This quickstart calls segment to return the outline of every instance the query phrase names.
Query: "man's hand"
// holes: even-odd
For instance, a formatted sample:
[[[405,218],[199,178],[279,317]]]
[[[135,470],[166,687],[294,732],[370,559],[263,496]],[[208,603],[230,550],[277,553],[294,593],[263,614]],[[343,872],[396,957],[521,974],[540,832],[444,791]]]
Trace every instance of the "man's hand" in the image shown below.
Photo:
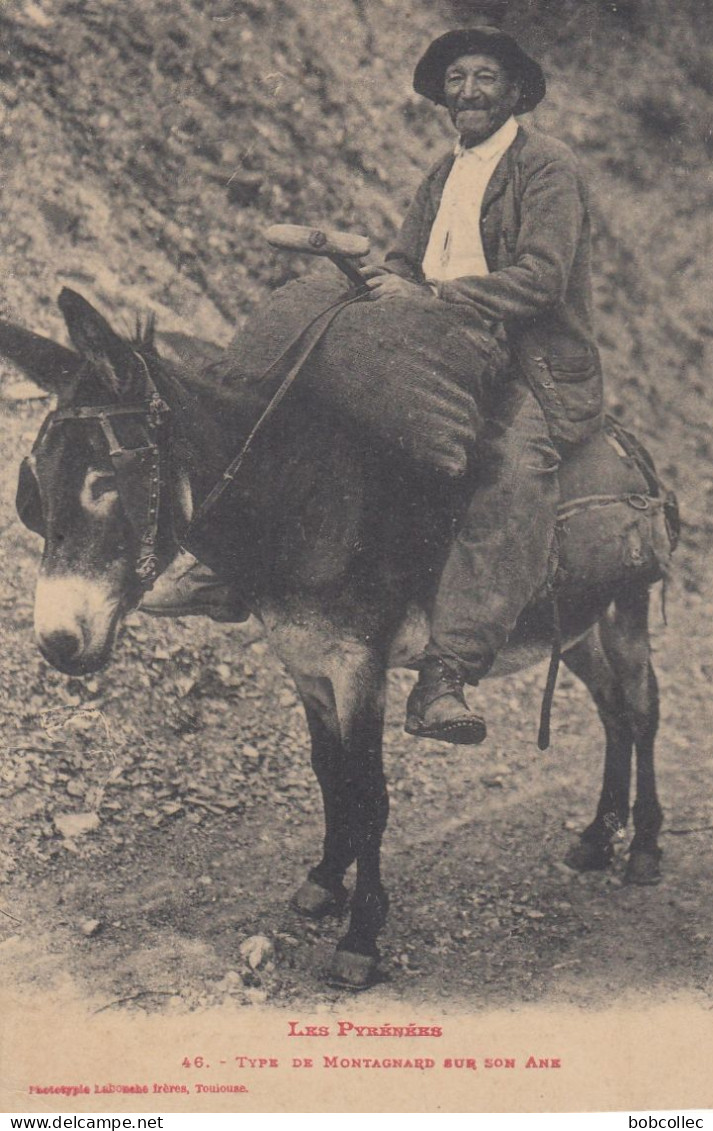
[[[362,269],[362,274],[368,282],[371,292],[370,297],[372,301],[378,301],[397,296],[405,297],[413,296],[417,293],[422,296],[428,290],[421,285],[390,272],[382,267],[370,267]]]

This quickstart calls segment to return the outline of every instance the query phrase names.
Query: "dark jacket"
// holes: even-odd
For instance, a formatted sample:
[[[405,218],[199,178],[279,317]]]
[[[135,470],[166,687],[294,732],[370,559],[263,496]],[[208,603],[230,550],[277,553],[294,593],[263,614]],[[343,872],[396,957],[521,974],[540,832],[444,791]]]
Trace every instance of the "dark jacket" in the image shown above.
[[[576,444],[601,426],[603,397],[600,361],[592,330],[590,219],[586,187],[574,155],[568,147],[557,140],[520,126],[516,140],[497,165],[486,191],[481,212],[483,248],[491,275],[466,277],[438,284],[439,299],[473,308],[489,323],[503,323],[512,353],[544,409],[553,439]],[[420,186],[405,219],[395,247],[386,258],[390,270],[423,282],[422,262],[443,189],[454,160],[452,153],[434,166]]]

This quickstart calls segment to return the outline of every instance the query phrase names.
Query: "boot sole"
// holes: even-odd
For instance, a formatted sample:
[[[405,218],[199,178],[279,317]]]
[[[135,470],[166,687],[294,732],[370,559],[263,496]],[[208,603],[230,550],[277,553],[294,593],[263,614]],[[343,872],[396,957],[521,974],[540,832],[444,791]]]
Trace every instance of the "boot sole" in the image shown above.
[[[462,745],[480,745],[487,736],[487,728],[484,720],[478,717],[472,717],[440,724],[425,725],[417,716],[408,716],[404,728],[405,732],[411,736]]]
[[[249,619],[249,612],[237,611],[233,613],[228,609],[222,609],[216,606],[201,606],[187,604],[183,606],[148,606],[141,604],[137,610],[153,617],[162,617],[173,618],[193,616],[204,616],[221,622],[234,623],[241,623]]]

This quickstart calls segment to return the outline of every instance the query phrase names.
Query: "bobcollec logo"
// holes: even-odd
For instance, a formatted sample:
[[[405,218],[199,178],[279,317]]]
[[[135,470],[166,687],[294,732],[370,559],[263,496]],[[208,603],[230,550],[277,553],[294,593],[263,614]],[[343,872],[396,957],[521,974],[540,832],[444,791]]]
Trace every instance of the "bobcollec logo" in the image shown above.
[[[672,1117],[663,1117],[649,1116],[640,1118],[629,1116],[629,1129],[670,1129],[674,1131],[686,1131],[686,1129],[703,1128],[703,1121],[701,1117],[695,1118],[682,1115]]]

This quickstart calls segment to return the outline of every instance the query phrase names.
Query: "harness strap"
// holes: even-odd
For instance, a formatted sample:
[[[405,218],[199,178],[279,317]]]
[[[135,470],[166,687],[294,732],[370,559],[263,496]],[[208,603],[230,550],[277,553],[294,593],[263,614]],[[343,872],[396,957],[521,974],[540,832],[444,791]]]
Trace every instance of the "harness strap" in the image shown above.
[[[49,423],[52,424],[61,422],[88,419],[100,419],[121,416],[153,416],[157,413],[167,414],[169,410],[163,401],[153,396],[148,400],[130,405],[116,405],[78,406],[74,408],[62,410],[56,410],[49,414]]]
[[[542,751],[547,750],[550,744],[551,730],[551,715],[553,699],[561,660],[562,648],[562,633],[558,599],[556,593],[553,596],[553,627],[552,648],[546,683],[541,706],[540,723],[538,738],[538,748]]]
[[[604,436],[617,453],[624,458],[628,458],[636,467],[645,480],[651,497],[658,498],[665,495],[665,487],[658,475],[650,455],[633,434],[627,430],[614,418],[607,415],[604,422]]]
[[[594,508],[607,506],[617,502],[625,503],[637,510],[649,510],[660,501],[638,493],[630,493],[618,495],[608,495],[604,494],[585,496],[570,500],[560,505],[557,514],[558,521],[564,521],[584,511]]]
[[[260,377],[257,383],[262,383],[277,375],[283,378],[280,385],[253,427],[239,452],[224,471],[219,481],[209,493],[192,518],[183,540],[185,546],[193,530],[216,504],[236,477],[256,437],[282,401],[307,361],[338,314],[347,307],[363,299],[365,291],[338,300],[323,310],[291,341],[283,352]],[[288,370],[282,376],[286,365]]]

